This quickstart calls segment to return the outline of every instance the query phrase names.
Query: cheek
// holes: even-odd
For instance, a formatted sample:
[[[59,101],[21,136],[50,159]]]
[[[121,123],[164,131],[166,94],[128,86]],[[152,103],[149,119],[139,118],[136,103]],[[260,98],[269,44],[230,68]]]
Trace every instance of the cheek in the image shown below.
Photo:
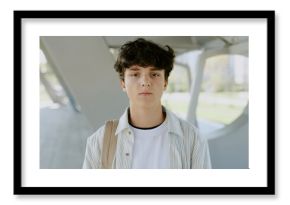
[[[161,81],[156,82],[156,86],[157,84],[160,88],[161,87],[165,88],[166,86],[166,82],[161,80]]]
[[[135,87],[133,82],[131,81],[133,80],[126,80],[124,84],[125,87],[122,89],[129,94],[130,93],[131,93],[134,88]]]

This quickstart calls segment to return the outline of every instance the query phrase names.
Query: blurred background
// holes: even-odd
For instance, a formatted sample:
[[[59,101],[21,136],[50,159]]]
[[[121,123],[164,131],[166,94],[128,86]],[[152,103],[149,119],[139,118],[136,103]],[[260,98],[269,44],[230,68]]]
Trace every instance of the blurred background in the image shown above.
[[[109,119],[118,119],[128,105],[127,95],[120,89],[118,75],[113,68],[120,46],[129,41],[135,40],[138,36],[122,37],[110,36],[106,37],[86,36],[41,36],[40,42],[40,169],[81,169],[85,153],[86,139]],[[201,136],[208,139],[213,169],[249,169],[248,140],[248,95],[249,85],[248,66],[249,40],[247,36],[141,36],[146,39],[162,45],[169,45],[176,51],[176,58],[174,68],[169,77],[169,84],[162,98],[162,104],[182,118],[196,125],[199,129]]]

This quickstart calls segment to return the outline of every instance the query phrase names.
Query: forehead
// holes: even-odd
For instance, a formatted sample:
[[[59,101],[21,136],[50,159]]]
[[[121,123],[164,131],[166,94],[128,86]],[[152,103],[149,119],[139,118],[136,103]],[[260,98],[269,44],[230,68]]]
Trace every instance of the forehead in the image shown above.
[[[161,70],[159,71],[163,70],[164,70],[164,69],[153,67],[155,66],[145,66],[145,67],[137,65],[133,65],[126,69],[127,70],[134,71],[145,70],[152,71]]]

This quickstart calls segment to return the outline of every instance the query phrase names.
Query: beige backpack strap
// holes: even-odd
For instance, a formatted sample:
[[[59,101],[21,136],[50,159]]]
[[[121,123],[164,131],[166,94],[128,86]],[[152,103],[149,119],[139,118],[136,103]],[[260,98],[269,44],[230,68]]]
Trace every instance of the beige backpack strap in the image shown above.
[[[105,169],[110,169],[112,168],[112,164],[115,154],[117,141],[117,137],[115,136],[115,132],[117,128],[118,124],[118,120],[109,120],[111,121],[107,121],[105,125],[105,129],[103,142],[102,157],[102,168]]]

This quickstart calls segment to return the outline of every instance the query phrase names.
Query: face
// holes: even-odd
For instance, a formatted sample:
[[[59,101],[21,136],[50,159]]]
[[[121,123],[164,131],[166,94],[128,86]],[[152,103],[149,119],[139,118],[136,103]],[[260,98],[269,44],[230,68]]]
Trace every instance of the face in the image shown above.
[[[149,107],[147,106],[161,105],[161,97],[167,85],[167,81],[165,81],[165,70],[158,70],[153,67],[142,67],[135,65],[125,70],[124,76],[124,80],[121,80],[121,84],[123,91],[127,93],[130,102],[130,106],[134,105],[138,106]]]

